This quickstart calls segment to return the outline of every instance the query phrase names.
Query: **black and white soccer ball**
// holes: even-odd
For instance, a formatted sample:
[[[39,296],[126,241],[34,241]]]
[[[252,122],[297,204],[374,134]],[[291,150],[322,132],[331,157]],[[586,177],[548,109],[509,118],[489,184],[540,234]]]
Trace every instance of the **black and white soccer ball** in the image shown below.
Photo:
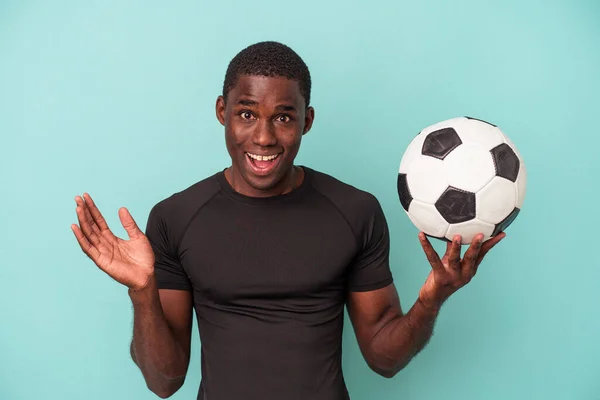
[[[469,244],[477,233],[483,233],[486,240],[505,230],[515,220],[523,205],[526,189],[526,172],[525,165],[516,147],[498,127],[490,123],[470,117],[459,117],[446,120],[425,128],[410,142],[401,160],[397,183],[400,202],[413,224],[428,236],[444,240],[451,240],[456,233],[462,235],[462,244]]]

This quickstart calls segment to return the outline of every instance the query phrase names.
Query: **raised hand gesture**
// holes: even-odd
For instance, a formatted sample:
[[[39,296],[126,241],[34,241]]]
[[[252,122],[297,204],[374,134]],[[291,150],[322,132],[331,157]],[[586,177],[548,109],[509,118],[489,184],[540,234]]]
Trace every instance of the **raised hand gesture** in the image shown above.
[[[479,266],[487,252],[506,236],[505,232],[483,242],[483,234],[479,234],[474,237],[469,247],[465,252],[464,256],[461,260],[461,237],[457,234],[452,242],[448,242],[444,256],[440,258],[423,232],[419,233],[419,239],[432,269],[419,294],[419,300],[433,308],[439,309],[444,301],[453,293],[470,282],[475,275]]]
[[[132,216],[126,208],[121,208],[118,214],[121,222],[128,235],[129,240],[123,240],[117,237],[112,233],[103,217],[90,196],[86,193],[82,199],[79,195],[75,199],[77,205],[76,210],[79,226],[74,223],[71,227],[82,250],[98,267],[114,279],[131,289],[138,291],[145,287],[154,273],[154,254],[148,239],[138,227]]]

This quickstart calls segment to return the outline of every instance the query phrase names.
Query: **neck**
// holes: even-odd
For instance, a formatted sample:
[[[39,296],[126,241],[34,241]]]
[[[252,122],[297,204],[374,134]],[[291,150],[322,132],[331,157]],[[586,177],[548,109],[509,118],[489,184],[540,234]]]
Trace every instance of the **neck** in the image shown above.
[[[294,166],[286,173],[282,179],[273,186],[265,189],[257,188],[248,183],[240,174],[235,171],[235,167],[231,166],[225,170],[225,177],[233,189],[240,194],[250,197],[271,197],[285,194],[290,192],[300,186],[304,179],[304,170],[300,167]]]

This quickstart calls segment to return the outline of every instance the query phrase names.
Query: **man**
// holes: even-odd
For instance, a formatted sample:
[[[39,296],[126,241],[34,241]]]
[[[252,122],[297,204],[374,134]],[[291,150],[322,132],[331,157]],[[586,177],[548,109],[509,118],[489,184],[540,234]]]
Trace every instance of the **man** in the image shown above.
[[[504,233],[482,244],[482,235],[476,236],[461,261],[460,237],[448,244],[446,254],[440,259],[423,233],[418,236],[432,269],[414,305],[406,314],[402,311],[388,262],[390,243],[387,224],[378,200],[372,195],[312,169],[294,165],[303,135],[309,131],[315,117],[310,101],[311,78],[305,63],[292,49],[278,42],[261,42],[242,50],[228,65],[222,94],[216,101],[216,116],[225,128],[225,141],[232,161],[231,166],[157,203],[150,213],[145,234],[141,232],[128,210],[122,207],[118,214],[130,240],[115,238],[89,194],[76,198],[79,224],[71,226],[82,249],[106,274],[128,287],[135,314],[131,356],[140,369],[150,390],[165,399],[182,387],[189,365],[192,312],[196,313],[200,333],[202,381],[197,399],[208,400],[320,400],[349,399],[341,367],[343,314],[346,305],[363,355],[370,368],[384,377],[394,377],[428,342],[440,307],[451,294],[471,280],[485,254],[504,237]]]

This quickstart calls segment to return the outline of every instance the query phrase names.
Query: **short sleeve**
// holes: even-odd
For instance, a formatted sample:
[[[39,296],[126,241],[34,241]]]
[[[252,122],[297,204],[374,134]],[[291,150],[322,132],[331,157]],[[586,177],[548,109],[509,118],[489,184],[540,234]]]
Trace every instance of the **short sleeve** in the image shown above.
[[[357,232],[359,241],[361,248],[351,264],[349,280],[349,291],[366,291],[375,290],[386,286],[394,282],[389,263],[390,242],[388,225],[382,209],[378,201],[374,197],[366,212],[362,231]]]
[[[162,211],[162,204],[155,205],[149,215],[146,228],[146,234],[152,247],[155,257],[155,276],[157,283],[159,289],[191,290],[192,287],[188,276],[180,262],[176,248],[177,246],[176,241],[177,236],[168,223]]]

